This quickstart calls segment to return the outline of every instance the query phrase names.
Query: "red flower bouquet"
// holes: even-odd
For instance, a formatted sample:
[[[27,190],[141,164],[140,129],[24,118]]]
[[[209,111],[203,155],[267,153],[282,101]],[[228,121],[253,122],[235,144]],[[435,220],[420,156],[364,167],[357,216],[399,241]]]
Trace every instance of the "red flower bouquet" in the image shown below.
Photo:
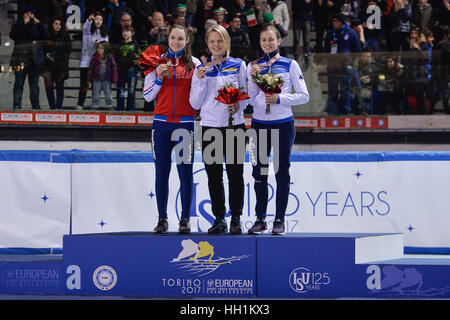
[[[234,87],[232,83],[227,83],[218,91],[218,95],[215,99],[224,104],[229,105],[238,103],[240,101],[245,100],[250,98],[246,92],[242,91],[242,87],[238,88]],[[233,115],[231,110],[229,110],[229,113],[228,126],[232,126],[233,122]]]
[[[172,64],[168,61],[167,61],[166,57],[162,57],[164,50],[161,46],[155,45],[151,45],[146,48],[145,51],[141,51],[138,56],[138,61],[137,63],[140,69],[144,71],[144,76],[145,76],[154,70],[162,63],[167,63],[170,67]],[[171,72],[167,69],[165,75],[170,76]]]
[[[141,52],[139,57],[138,60],[138,65],[140,69],[144,71],[144,76],[145,76],[151,72],[156,69],[157,66],[163,62],[163,59],[161,59],[161,56],[163,52],[163,48],[157,45],[152,45],[147,47],[148,48],[144,50],[146,51]]]
[[[264,93],[270,93],[272,94],[281,93],[281,90],[283,83],[281,76],[276,76],[273,74],[268,72],[264,75],[258,74],[252,77],[254,81],[258,86]],[[270,104],[266,104],[266,114],[270,114]]]

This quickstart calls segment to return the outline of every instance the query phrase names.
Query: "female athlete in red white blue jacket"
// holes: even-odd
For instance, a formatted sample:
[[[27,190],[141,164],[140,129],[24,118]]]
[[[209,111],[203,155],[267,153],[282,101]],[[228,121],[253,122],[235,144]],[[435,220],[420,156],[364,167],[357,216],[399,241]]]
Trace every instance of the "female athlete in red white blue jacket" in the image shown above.
[[[169,49],[165,56],[169,63],[160,65],[145,77],[143,95],[146,101],[153,101],[156,97],[156,104],[154,113],[152,133],[152,148],[155,165],[155,187],[159,219],[158,224],[154,231],[159,234],[168,232],[167,211],[167,205],[169,188],[168,184],[171,166],[171,153],[176,144],[183,141],[183,136],[172,142],[172,133],[178,129],[188,130],[190,134],[190,155],[185,157],[180,153],[184,161],[177,161],[177,169],[180,180],[180,191],[182,206],[181,218],[179,228],[179,233],[190,233],[189,219],[193,187],[193,177],[194,127],[196,113],[189,103],[189,97],[192,77],[196,65],[200,64],[199,60],[191,56],[190,50],[187,44],[189,39],[187,29],[180,25],[173,25],[170,31],[168,41]]]

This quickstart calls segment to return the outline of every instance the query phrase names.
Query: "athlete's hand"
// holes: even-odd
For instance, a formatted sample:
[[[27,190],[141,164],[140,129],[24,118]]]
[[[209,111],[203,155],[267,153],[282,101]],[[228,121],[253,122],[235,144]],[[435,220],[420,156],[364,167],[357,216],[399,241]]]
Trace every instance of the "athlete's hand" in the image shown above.
[[[204,78],[206,74],[207,67],[199,67],[197,70],[197,77],[200,79]]]
[[[265,96],[266,104],[277,104],[278,102],[278,95],[276,94],[272,94],[266,93]]]
[[[168,65],[166,64],[161,64],[156,67],[156,73],[159,79],[162,80],[164,79],[166,71],[168,70]]]
[[[233,115],[237,112],[239,111],[239,107],[240,107],[239,103],[235,103],[235,104],[228,105],[229,110],[231,111]]]

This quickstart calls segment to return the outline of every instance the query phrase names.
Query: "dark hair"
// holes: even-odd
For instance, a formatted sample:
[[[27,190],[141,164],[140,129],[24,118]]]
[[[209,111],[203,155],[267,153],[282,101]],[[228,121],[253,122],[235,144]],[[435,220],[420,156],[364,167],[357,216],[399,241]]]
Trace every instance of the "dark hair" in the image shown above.
[[[106,37],[108,33],[107,30],[105,23],[105,21],[104,17],[101,12],[96,12],[94,15],[94,17],[99,15],[102,16],[103,20],[103,22],[100,28],[99,27],[100,31],[102,37]],[[90,33],[93,34],[94,34],[97,29],[96,25],[95,27],[95,22],[92,22],[91,24]]]
[[[57,16],[50,20],[49,28],[50,32],[54,33],[53,27],[53,23],[57,20],[59,20],[61,23],[61,29],[59,32],[61,35],[69,37],[69,33],[67,29],[66,24],[63,18],[59,16]]]
[[[181,57],[183,60],[186,66],[186,70],[190,71],[195,68],[195,66],[192,60],[191,46],[190,39],[188,44],[187,43],[184,49],[183,53]],[[189,39],[188,31],[187,27],[183,25],[177,24],[173,24],[175,25],[172,25],[169,31],[169,36],[173,29],[180,29],[184,31],[187,39]]]
[[[241,14],[233,14],[229,20],[230,24],[235,18],[237,18],[242,22],[241,18]]]

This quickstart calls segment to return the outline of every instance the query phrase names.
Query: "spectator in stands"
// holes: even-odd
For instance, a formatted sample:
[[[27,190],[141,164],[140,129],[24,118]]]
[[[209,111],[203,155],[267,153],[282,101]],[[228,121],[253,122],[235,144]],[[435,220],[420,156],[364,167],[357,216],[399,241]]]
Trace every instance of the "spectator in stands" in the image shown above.
[[[313,5],[312,0],[298,0],[292,2],[293,29],[294,34],[292,35],[294,36],[293,40],[294,60],[299,60],[299,46],[300,36],[303,40],[303,52],[305,63],[309,63],[310,47],[309,48],[311,26],[313,15],[312,11]]]
[[[104,41],[100,42],[96,43],[96,52],[91,60],[87,77],[88,82],[92,82],[92,109],[97,110],[99,109],[100,97],[102,91],[103,91],[107,108],[111,111],[114,107],[111,90],[112,83],[118,83],[118,74],[117,65],[109,47],[108,42]]]
[[[386,58],[376,79],[377,83],[377,92],[379,96],[379,108],[377,111],[378,114],[402,114],[405,112],[402,100],[402,91],[401,86],[403,71],[403,66],[398,61],[398,57],[391,55]]]
[[[62,109],[64,94],[64,82],[69,76],[69,56],[72,49],[71,40],[64,23],[59,17],[53,20],[51,25],[50,36],[49,40],[45,42],[44,51],[46,54],[46,66],[43,75],[46,93],[50,109]],[[55,97],[55,88],[56,90],[56,100]]]
[[[418,27],[413,27],[410,31],[409,36],[407,39],[407,51],[416,50],[420,50],[420,46],[425,42],[425,38],[423,34]]]
[[[404,65],[405,81],[405,95],[406,99],[405,112],[416,114],[425,114],[425,105],[424,94],[422,86],[419,82],[423,81],[427,81],[426,71],[425,67],[426,59],[420,49],[423,43],[425,43],[425,36],[420,31],[419,27],[414,27],[410,30],[410,34],[408,40],[408,50],[402,53],[402,61]]]
[[[434,24],[433,14],[433,10],[432,6],[428,2],[428,0],[418,0],[416,4],[413,8],[413,12],[412,21],[413,26],[418,27],[421,32],[423,33],[427,31],[432,31]]]
[[[113,46],[114,51],[115,50],[123,40],[122,34],[123,30],[127,27],[133,27],[133,19],[130,13],[128,12],[124,12],[121,14],[120,21],[120,27],[118,28],[113,28],[111,32],[110,31],[109,42],[111,46]],[[143,39],[142,37],[143,37],[141,33],[135,31],[133,37],[139,44]]]
[[[152,27],[152,15],[155,10],[156,12],[156,0],[129,0],[128,3],[129,6],[132,10],[134,15],[133,18],[134,22],[135,22],[133,26],[135,30],[135,34],[140,36],[134,37],[140,45],[142,40],[141,37]]]
[[[350,25],[352,29],[356,32],[359,38],[361,48],[365,48],[365,38],[364,33],[363,22],[359,19],[352,19]]]
[[[122,27],[125,25],[132,25],[132,18],[130,13],[124,16],[123,14],[131,11],[126,1],[110,0],[110,3],[106,7],[103,15],[104,15],[105,22],[109,37],[109,43],[113,48],[120,44],[122,40]]]
[[[332,115],[341,114],[347,114],[351,112],[351,84],[353,75],[352,62],[352,52],[361,52],[360,41],[358,35],[345,22],[345,16],[341,14],[336,14],[332,20],[333,29],[328,32],[325,41],[325,52],[330,53],[327,70],[328,76],[328,91],[327,112]]]
[[[117,96],[117,106],[116,110],[120,111],[124,110],[125,98],[127,98],[126,111],[135,111],[135,95],[138,73],[135,63],[136,55],[139,49],[139,45],[137,41],[133,39],[134,33],[134,28],[131,26],[127,26],[123,28],[122,33],[123,40],[120,45],[117,53],[116,51],[115,57],[117,64],[118,71]]]
[[[324,0],[313,0],[313,15],[316,31],[316,43],[315,52],[323,52],[323,41],[329,25],[329,21],[331,21],[329,14],[330,10],[327,4],[330,1]]]
[[[174,14],[175,12],[178,16],[182,16],[186,17],[187,15],[187,8],[186,4],[182,3],[178,3],[177,5]]]
[[[49,23],[51,23],[53,18],[57,17],[61,18],[63,17],[63,13],[55,0],[17,0],[17,6],[18,12],[22,12],[28,6],[34,8],[34,17],[38,19],[47,27],[49,27]]]
[[[169,27],[167,23],[165,22],[163,14],[159,11],[155,11],[152,16],[152,27],[149,31],[147,35],[147,40],[149,44],[155,45],[159,45],[167,48],[168,41]]]
[[[246,0],[233,0],[235,1],[229,3],[228,7],[226,7],[228,14],[228,19],[229,19],[233,16],[237,15],[241,16],[241,21],[242,27],[244,31],[248,31],[248,25],[246,13],[251,7],[246,3]]]
[[[360,105],[359,113],[363,115],[376,114],[378,110],[374,100],[374,92],[376,80],[379,71],[376,63],[372,56],[370,49],[364,49],[361,54],[360,58],[358,59],[357,68],[360,85],[361,86],[357,92],[358,101]]]
[[[108,42],[109,40],[108,34],[104,23],[103,16],[99,11],[94,14],[91,14],[83,25],[83,44],[81,52],[80,69],[80,87],[78,97],[77,109],[81,111],[84,107],[84,104],[89,87],[87,78],[89,67],[92,57],[96,51],[96,43],[102,41]]]
[[[45,61],[45,58],[41,47],[39,41],[49,39],[49,34],[43,23],[36,17],[34,8],[30,6],[23,7],[22,19],[18,20],[12,27],[9,36],[15,42],[10,65],[15,74],[15,79],[13,93],[13,109],[20,109],[22,104],[23,87],[27,76],[30,89],[30,99],[33,109],[40,109],[39,98],[39,73]]]
[[[217,21],[217,24],[223,26],[225,29],[229,27],[229,25],[225,19],[226,11],[224,8],[220,7],[213,10],[213,19]]]
[[[355,2],[350,0],[342,0],[340,7],[340,13],[349,18],[354,18],[357,16],[356,14],[357,4],[355,9]]]
[[[188,27],[187,28],[187,30],[189,41],[187,45],[191,47],[194,42],[195,38],[195,29],[191,26],[187,26],[186,19],[186,14],[176,12],[176,13],[173,14],[173,24],[177,24]]]
[[[230,26],[227,30],[231,40],[231,56],[242,59],[247,63],[249,62],[248,55],[251,48],[249,36],[246,32],[241,29],[241,20],[239,15],[235,15],[230,22]]]
[[[394,8],[391,8],[390,12],[387,16],[387,50],[392,51],[406,50],[407,46],[407,39],[411,28],[412,8],[408,1],[409,0],[399,0],[394,2]]]

